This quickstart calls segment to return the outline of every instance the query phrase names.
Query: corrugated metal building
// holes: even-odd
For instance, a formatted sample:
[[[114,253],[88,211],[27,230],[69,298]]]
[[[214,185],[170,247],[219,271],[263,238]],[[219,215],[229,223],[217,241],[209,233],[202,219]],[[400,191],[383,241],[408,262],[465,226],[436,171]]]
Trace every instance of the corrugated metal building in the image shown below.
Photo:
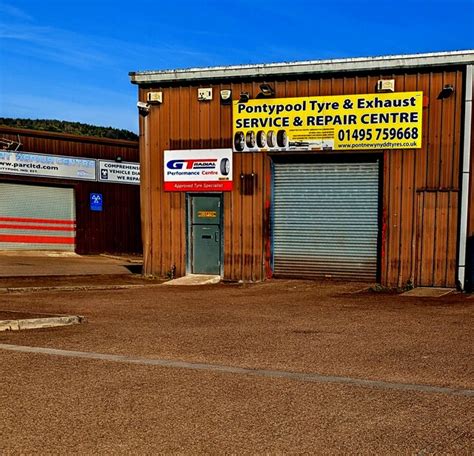
[[[377,281],[387,286],[402,286],[409,283],[419,286],[464,287],[470,273],[465,267],[474,230],[472,99],[474,51],[363,58],[130,73],[131,82],[139,85],[140,139],[142,170],[142,209],[145,273],[158,275],[215,272],[230,280],[257,281],[272,277],[328,277]],[[218,185],[206,188],[200,168],[211,168],[218,160],[215,150],[234,150],[224,163],[232,162],[231,174],[217,174]],[[228,176],[233,176],[231,187],[219,187]]]
[[[108,172],[101,177],[109,177],[114,183],[98,178],[100,159],[103,166],[124,168],[128,162],[137,162],[129,165],[136,169],[139,159],[138,142],[89,137],[13,128],[0,126],[0,139],[4,147],[0,152],[0,250],[59,250],[74,251],[80,254],[106,253],[141,253],[139,173],[134,186],[117,182]],[[99,205],[94,205],[94,199],[100,198]]]

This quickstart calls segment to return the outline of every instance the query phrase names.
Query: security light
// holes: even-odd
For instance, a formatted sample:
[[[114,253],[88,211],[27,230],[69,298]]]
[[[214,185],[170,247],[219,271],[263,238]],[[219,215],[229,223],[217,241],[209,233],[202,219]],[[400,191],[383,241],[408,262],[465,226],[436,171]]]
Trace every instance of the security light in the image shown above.
[[[145,116],[149,113],[150,109],[150,105],[147,103],[140,101],[138,101],[137,104],[138,109],[140,114],[144,116]]]
[[[454,86],[451,84],[446,84],[441,91],[438,96],[438,99],[442,99],[450,97],[454,92]]]
[[[220,99],[222,104],[231,104],[232,100],[232,91],[229,89],[224,89],[220,91]]]
[[[260,91],[259,97],[271,97],[275,95],[275,91],[274,90],[270,85],[266,83],[262,83],[261,85],[260,83]]]
[[[250,97],[250,96],[249,92],[241,92],[240,95],[239,99],[239,103],[247,103],[249,101]]]

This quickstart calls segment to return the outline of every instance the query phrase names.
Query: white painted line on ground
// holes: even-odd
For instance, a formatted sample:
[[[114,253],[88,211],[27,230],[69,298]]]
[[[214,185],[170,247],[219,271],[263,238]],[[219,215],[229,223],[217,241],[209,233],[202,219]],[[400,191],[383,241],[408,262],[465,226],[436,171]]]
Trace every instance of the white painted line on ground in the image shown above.
[[[0,344],[0,349],[5,350],[24,353],[42,354],[67,357],[116,362],[195,370],[199,370],[244,375],[250,375],[263,377],[288,379],[306,382],[321,383],[334,383],[388,390],[395,390],[453,395],[469,397],[474,397],[474,390],[461,388],[433,386],[435,385],[399,383],[339,376],[323,375],[315,373],[306,373],[275,370],[242,368],[231,366],[189,362],[176,360],[156,359],[90,352],[84,352],[38,347],[23,346],[8,344]]]

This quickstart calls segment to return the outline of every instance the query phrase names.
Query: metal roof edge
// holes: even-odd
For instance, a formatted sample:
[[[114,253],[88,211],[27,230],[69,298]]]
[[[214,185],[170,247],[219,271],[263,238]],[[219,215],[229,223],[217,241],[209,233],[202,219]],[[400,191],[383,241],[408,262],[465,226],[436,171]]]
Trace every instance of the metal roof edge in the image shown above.
[[[470,64],[474,64],[474,50],[455,51],[415,54],[349,58],[259,64],[189,68],[185,69],[129,72],[131,83],[136,84],[145,84],[178,81],[190,81],[250,77],[259,77],[283,75],[294,75],[314,73],[328,73],[354,71],[383,70],[387,69],[408,68]]]

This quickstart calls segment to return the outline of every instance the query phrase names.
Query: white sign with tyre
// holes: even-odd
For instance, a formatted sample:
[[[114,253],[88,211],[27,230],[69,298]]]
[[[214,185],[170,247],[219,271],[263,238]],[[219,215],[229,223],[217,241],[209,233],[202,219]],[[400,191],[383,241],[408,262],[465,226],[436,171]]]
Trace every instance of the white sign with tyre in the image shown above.
[[[170,150],[164,152],[164,191],[195,191],[199,192],[218,191],[228,191],[232,190],[232,149],[200,149],[196,150]],[[242,140],[245,144],[246,138],[243,136],[234,142],[234,146],[237,146]]]

